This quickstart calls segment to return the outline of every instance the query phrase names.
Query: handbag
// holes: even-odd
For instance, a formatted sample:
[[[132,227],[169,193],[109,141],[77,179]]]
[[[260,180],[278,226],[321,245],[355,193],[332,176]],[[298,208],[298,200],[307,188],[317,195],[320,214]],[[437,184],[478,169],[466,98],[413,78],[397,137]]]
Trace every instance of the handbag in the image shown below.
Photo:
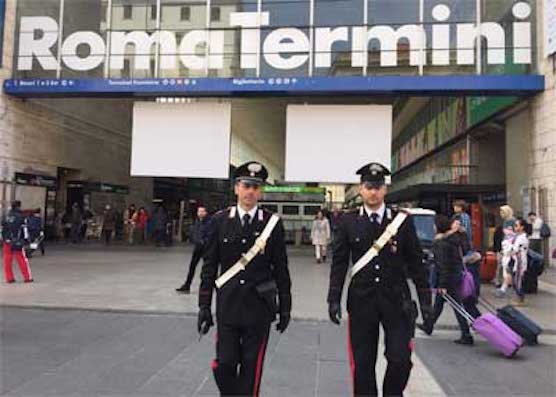
[[[460,287],[460,294],[463,300],[475,296],[475,289],[476,288],[474,279],[473,275],[464,264],[464,269],[462,273],[462,277]]]
[[[463,300],[475,296],[475,289],[476,288],[473,275],[467,268],[463,260],[464,256],[462,255],[463,269],[462,276],[460,286],[460,294]],[[461,250],[460,253],[461,255]]]

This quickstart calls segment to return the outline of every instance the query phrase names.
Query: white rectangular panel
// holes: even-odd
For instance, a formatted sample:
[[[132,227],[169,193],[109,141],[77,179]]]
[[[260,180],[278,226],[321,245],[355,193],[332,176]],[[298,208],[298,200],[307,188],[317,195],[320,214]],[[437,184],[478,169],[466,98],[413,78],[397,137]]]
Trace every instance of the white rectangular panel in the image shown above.
[[[231,104],[209,103],[172,104],[149,102],[135,102],[133,116],[131,171],[131,176],[195,177],[204,178],[229,178],[230,151]]]
[[[360,167],[370,162],[379,162],[389,168],[391,163],[392,109],[391,105],[291,105],[287,106],[286,156],[285,175],[288,182],[359,183],[359,178],[354,174]]]

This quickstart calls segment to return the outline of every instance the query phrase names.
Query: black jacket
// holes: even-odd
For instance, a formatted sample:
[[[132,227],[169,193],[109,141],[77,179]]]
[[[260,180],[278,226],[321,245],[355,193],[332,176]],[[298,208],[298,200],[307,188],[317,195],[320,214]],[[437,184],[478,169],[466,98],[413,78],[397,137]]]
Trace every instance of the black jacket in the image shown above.
[[[409,298],[409,289],[407,283],[407,277],[412,278],[417,288],[421,305],[430,306],[431,298],[427,278],[427,271],[423,263],[423,253],[410,215],[400,227],[397,235],[382,249],[377,257],[354,276],[351,282],[348,300],[348,311],[369,304],[368,299],[373,299],[374,294],[381,294],[392,299],[400,300]],[[387,210],[379,227],[373,226],[365,211],[359,209],[347,213],[340,219],[334,240],[333,251],[333,260],[331,268],[328,298],[328,302],[340,302],[343,288],[350,261],[354,263],[368,251],[374,241],[379,238],[387,226],[396,216],[396,212]]]
[[[272,321],[275,317],[275,313],[271,313],[268,306],[257,293],[256,286],[273,279],[277,282],[280,312],[289,313],[291,309],[291,284],[282,221],[280,220],[275,227],[267,242],[264,252],[257,255],[248,265],[245,271],[239,273],[217,291],[217,319],[219,323],[240,326],[255,324],[264,321]],[[266,225],[272,214],[265,210],[259,209],[251,226],[251,233],[245,233],[237,212],[234,217],[230,217],[231,209],[220,212],[213,217],[210,226],[209,238],[204,257],[204,263],[201,274],[201,282],[199,294],[199,308],[210,308],[215,280],[238,261],[242,254],[249,250]],[[262,213],[263,221],[259,220],[258,212]]]
[[[439,278],[438,287],[447,289],[453,287],[458,284],[461,279],[463,265],[460,247],[461,241],[461,237],[456,234],[452,234],[445,236],[439,236],[434,241],[432,250],[437,268]]]
[[[203,245],[208,242],[209,234],[209,226],[210,220],[208,216],[202,220],[198,219],[191,225],[190,232],[190,240],[193,244],[198,245]]]
[[[2,239],[6,242],[12,243],[12,248],[16,247],[19,249],[22,245],[25,239],[28,238],[25,219],[20,209],[11,209],[8,213],[2,223]]]

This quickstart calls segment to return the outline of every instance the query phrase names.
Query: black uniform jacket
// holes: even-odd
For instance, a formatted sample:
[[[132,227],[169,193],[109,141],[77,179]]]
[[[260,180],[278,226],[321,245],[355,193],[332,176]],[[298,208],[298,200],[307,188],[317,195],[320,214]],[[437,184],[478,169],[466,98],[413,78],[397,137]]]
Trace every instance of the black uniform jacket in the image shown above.
[[[386,244],[375,259],[356,274],[352,279],[348,299],[348,311],[358,308],[363,308],[378,292],[391,300],[399,301],[410,298],[406,278],[411,276],[417,288],[421,305],[425,304],[430,305],[431,298],[427,278],[427,272],[422,259],[423,254],[411,216],[408,216],[398,231],[397,235]],[[340,302],[343,287],[349,266],[350,260],[354,263],[369,250],[374,241],[378,239],[388,224],[396,217],[396,212],[387,209],[383,217],[381,225],[373,225],[364,209],[360,208],[347,213],[341,218],[334,240],[333,255],[328,296],[328,302]]]
[[[275,320],[276,313],[272,313],[269,307],[256,291],[256,286],[275,279],[278,288],[279,304],[280,312],[291,312],[291,282],[288,267],[283,225],[281,219],[275,227],[267,242],[264,252],[260,253],[247,265],[246,270],[239,273],[217,291],[217,318],[219,323],[242,326]],[[242,253],[247,252],[261,233],[272,215],[269,211],[258,209],[251,225],[249,234],[244,233],[239,217],[234,207],[220,212],[213,217],[209,230],[209,241],[205,252],[204,263],[201,274],[201,283],[199,295],[199,306],[203,308],[211,305],[213,289],[218,275],[222,274],[236,263],[240,258]]]

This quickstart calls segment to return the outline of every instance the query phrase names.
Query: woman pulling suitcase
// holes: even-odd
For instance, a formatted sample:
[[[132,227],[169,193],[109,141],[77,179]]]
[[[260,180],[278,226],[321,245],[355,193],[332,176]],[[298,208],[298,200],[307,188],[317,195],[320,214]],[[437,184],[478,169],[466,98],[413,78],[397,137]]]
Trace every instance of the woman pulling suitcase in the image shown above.
[[[432,249],[438,275],[438,284],[437,295],[434,304],[434,309],[432,318],[430,322],[419,326],[419,328],[429,335],[433,332],[434,325],[442,312],[445,300],[442,295],[449,294],[457,303],[466,307],[467,311],[480,314],[472,301],[465,301],[461,295],[460,288],[462,282],[463,262],[461,251],[461,238],[458,231],[452,228],[452,224],[446,216],[442,215],[437,215],[435,221],[436,235]],[[465,345],[473,345],[473,338],[470,332],[468,322],[458,311],[453,309],[461,331],[461,338],[453,342]]]

